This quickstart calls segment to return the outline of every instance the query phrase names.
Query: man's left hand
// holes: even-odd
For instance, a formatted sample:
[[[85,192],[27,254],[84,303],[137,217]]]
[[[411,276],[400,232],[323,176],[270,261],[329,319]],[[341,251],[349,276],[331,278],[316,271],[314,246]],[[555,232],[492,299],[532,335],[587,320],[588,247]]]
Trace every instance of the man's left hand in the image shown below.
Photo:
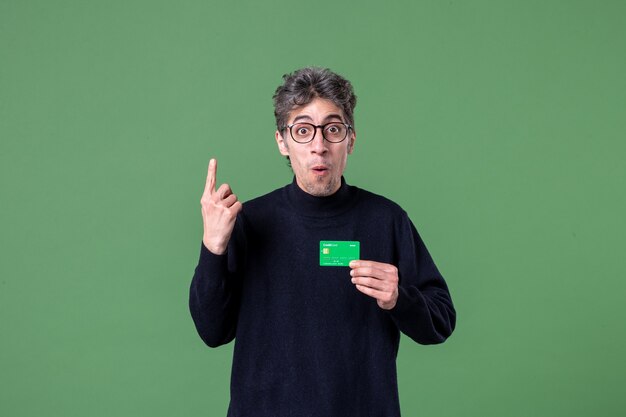
[[[398,270],[394,265],[372,261],[362,260],[355,260],[350,263],[352,282],[360,292],[376,299],[380,308],[389,310],[395,307],[398,297],[398,282],[399,284]]]

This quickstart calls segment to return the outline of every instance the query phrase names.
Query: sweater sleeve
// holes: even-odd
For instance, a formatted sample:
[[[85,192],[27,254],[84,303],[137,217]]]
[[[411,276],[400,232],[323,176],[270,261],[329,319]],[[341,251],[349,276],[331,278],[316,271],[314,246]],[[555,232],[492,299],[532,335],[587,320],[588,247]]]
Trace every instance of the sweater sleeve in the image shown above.
[[[199,260],[194,273],[190,288],[189,305],[191,315],[199,335],[206,344],[211,347],[217,347],[228,343],[235,338],[239,306],[240,290],[240,281],[238,275],[241,259],[239,238],[241,238],[240,218],[238,218],[226,253],[222,255],[213,254],[201,243]]]
[[[456,314],[447,285],[435,264],[414,225],[405,213],[402,219],[396,228],[397,251],[398,255],[397,264],[399,276],[399,292],[397,304],[389,313],[401,332],[420,344],[435,344],[444,342],[453,332],[456,321]]]

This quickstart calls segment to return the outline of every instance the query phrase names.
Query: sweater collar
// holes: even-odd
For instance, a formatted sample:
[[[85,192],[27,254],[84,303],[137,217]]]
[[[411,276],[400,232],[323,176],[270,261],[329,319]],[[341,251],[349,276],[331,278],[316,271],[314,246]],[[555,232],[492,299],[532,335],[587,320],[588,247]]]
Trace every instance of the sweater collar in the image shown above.
[[[287,199],[295,211],[303,215],[311,217],[328,217],[341,214],[350,209],[356,200],[357,188],[348,185],[342,175],[341,180],[341,184],[339,189],[332,195],[323,197],[319,197],[311,195],[302,190],[297,184],[295,176],[292,183],[285,187]]]

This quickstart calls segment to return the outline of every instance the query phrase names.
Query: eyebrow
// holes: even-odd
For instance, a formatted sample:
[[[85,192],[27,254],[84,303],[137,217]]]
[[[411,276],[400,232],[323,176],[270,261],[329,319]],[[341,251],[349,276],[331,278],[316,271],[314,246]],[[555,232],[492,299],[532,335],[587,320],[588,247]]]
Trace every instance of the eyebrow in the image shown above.
[[[343,122],[343,118],[338,114],[330,114],[323,119],[323,123],[328,121],[332,119],[338,119]],[[311,117],[307,115],[299,115],[291,122],[294,123],[304,119],[312,121]]]

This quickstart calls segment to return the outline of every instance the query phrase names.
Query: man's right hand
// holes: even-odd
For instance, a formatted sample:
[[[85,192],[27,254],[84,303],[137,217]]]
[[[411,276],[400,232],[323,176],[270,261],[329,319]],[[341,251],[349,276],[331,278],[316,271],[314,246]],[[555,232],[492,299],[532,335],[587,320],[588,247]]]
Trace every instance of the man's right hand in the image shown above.
[[[215,191],[217,162],[214,158],[209,161],[208,173],[205,188],[201,201],[204,230],[203,239],[203,243],[208,250],[217,255],[225,254],[232,233],[237,215],[241,211],[242,206],[228,184],[223,184]]]

